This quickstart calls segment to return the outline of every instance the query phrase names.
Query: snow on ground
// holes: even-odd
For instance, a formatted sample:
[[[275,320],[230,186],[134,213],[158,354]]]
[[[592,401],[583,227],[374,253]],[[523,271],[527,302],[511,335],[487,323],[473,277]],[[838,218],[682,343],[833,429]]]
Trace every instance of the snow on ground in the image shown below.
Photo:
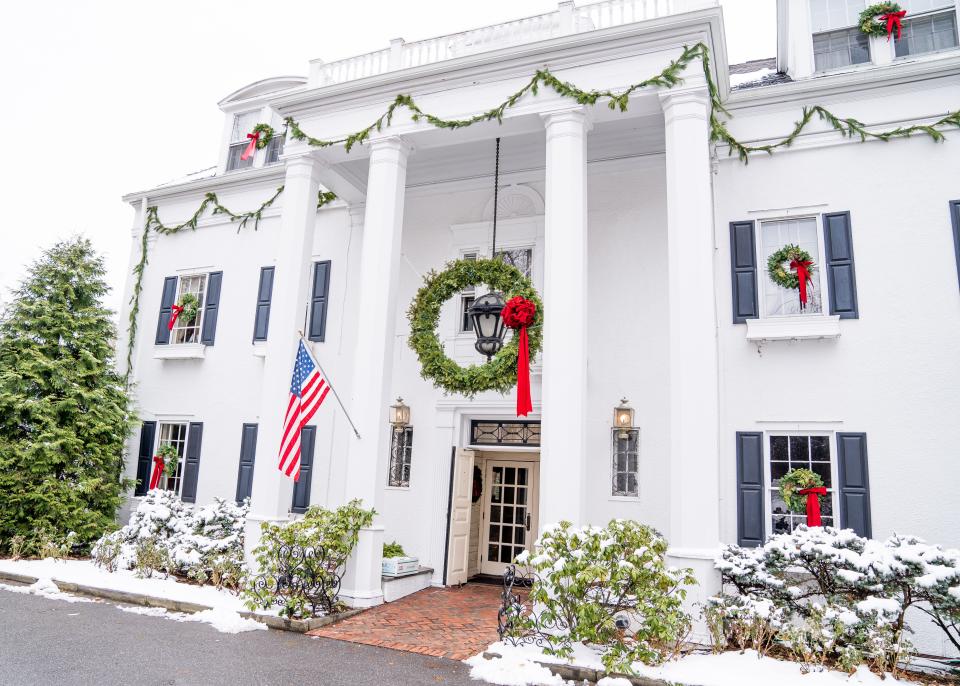
[[[852,675],[832,670],[813,671],[803,674],[799,663],[780,660],[769,657],[760,658],[755,651],[749,650],[742,653],[733,651],[720,654],[695,654],[655,667],[635,664],[636,675],[682,684],[695,684],[699,686],[836,686],[894,686],[911,682],[894,679],[888,674],[884,680],[863,666]],[[560,664],[563,660],[545,655],[535,646],[513,646],[498,641],[488,648],[488,652],[499,654],[503,657],[486,660],[480,654],[465,661],[472,667],[471,677],[491,683],[512,686],[557,686],[567,683],[536,662]],[[596,652],[582,645],[576,645],[574,658],[568,663],[594,669],[602,669],[602,665]],[[596,686],[630,686],[626,679],[606,676]]]
[[[8,591],[18,593],[35,595],[53,599],[60,599],[71,603],[82,602],[92,602],[92,599],[84,598],[75,596],[61,592],[50,578],[39,578],[34,584],[27,586],[19,586],[0,583],[0,590]]]
[[[196,613],[184,613],[168,611],[162,608],[135,606],[116,606],[123,611],[143,615],[164,618],[182,622],[203,622],[211,624],[217,630],[224,633],[237,633],[254,630],[264,630],[268,628],[265,624],[252,619],[241,617],[237,612],[222,608],[216,608]]]

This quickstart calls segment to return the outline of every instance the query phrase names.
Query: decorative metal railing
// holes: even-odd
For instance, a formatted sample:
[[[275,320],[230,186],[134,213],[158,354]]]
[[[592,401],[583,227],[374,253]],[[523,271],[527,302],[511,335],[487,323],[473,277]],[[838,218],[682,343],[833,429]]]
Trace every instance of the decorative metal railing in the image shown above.
[[[448,35],[407,43],[401,39],[393,40],[388,48],[329,63],[316,60],[312,62],[310,86],[319,86],[340,83],[515,45],[521,45],[566,35],[608,28],[657,18],[717,5],[717,0],[607,0],[578,7],[573,1],[568,0],[559,4],[556,11]]]
[[[500,640],[508,642],[512,645],[533,644],[543,648],[549,645],[548,636],[552,634],[561,634],[567,632],[568,626],[564,619],[544,612],[538,612],[535,604],[529,601],[529,591],[539,579],[536,573],[528,570],[519,575],[516,565],[510,564],[504,572],[500,607],[498,611],[498,633]]]
[[[276,605],[287,606],[291,600],[303,599],[310,610],[309,616],[317,616],[321,614],[330,614],[336,612],[343,571],[342,567],[332,560],[324,547],[280,546],[278,553],[275,571],[259,575],[254,578],[254,587],[257,592],[263,592],[272,596]]]

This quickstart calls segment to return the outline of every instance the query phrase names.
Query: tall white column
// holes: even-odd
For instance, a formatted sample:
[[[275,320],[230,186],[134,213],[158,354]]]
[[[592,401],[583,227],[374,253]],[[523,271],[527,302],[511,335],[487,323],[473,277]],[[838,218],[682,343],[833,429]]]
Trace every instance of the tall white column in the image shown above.
[[[546,128],[544,325],[540,483],[540,527],[565,519],[577,524],[584,523],[583,494],[586,458],[587,337],[587,173],[586,156],[587,134],[591,127],[582,106],[542,115]]]
[[[360,264],[358,321],[350,404],[352,414],[362,438],[351,441],[347,464],[346,497],[362,499],[364,507],[375,507],[382,491],[380,462],[385,461],[389,450],[388,412],[396,323],[397,295],[407,162],[409,147],[400,137],[390,136],[370,141],[371,150]],[[356,607],[382,603],[381,570],[383,527],[376,524],[360,532],[360,541],[348,565],[341,594]]]
[[[252,543],[259,539],[259,521],[285,519],[291,504],[293,481],[277,469],[277,458],[284,415],[288,402],[293,362],[308,300],[308,281],[316,217],[319,163],[310,154],[287,159],[280,230],[276,237],[276,257],[270,323],[270,333],[266,345],[258,427],[257,456],[251,499],[251,527],[247,539]]]
[[[684,91],[672,90],[660,95],[665,119],[668,259],[669,337],[670,479],[670,543],[675,548],[706,550],[714,548],[719,544],[718,435],[718,370],[714,264],[714,240],[709,139],[709,99],[705,88]]]

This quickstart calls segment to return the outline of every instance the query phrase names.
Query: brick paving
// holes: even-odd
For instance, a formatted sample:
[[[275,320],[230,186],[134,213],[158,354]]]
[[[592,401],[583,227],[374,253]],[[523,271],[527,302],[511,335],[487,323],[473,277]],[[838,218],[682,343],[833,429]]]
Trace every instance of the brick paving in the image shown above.
[[[462,660],[480,652],[497,639],[497,617],[501,588],[494,585],[468,584],[460,588],[428,588],[394,602],[377,606],[336,624],[310,631],[307,635],[316,636],[458,660]]]

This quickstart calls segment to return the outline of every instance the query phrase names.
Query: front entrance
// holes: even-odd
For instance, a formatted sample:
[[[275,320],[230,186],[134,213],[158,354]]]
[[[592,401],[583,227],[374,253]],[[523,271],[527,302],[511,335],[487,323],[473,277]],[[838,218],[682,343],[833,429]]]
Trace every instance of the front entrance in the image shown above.
[[[507,565],[524,551],[531,549],[537,527],[538,463],[530,461],[508,461],[489,458],[486,462],[483,495],[483,507],[480,525],[479,560],[480,574],[501,576]]]

